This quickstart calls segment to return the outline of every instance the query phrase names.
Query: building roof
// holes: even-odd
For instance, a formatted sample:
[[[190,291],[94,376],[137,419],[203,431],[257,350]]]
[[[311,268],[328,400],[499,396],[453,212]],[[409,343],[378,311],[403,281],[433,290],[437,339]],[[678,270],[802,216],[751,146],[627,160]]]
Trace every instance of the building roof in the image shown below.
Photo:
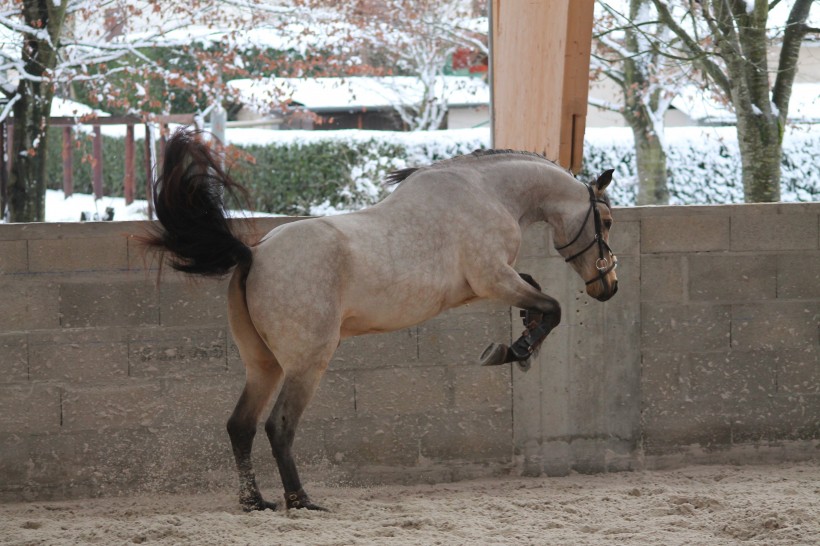
[[[419,79],[412,77],[349,77],[345,78],[273,78],[261,80],[242,79],[229,82],[230,86],[237,90],[243,103],[261,112],[269,111],[283,104],[298,105],[315,112],[376,110],[392,108],[396,104],[412,104],[422,101],[423,85]],[[489,85],[481,78],[458,76],[438,76],[435,84],[436,96],[444,99],[451,108],[485,105],[489,104]]]

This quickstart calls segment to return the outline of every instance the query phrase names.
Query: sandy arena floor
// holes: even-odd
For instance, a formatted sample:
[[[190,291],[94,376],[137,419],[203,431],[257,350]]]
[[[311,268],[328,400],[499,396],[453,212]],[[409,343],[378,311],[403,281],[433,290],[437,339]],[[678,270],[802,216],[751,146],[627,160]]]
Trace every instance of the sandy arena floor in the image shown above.
[[[725,466],[693,467],[675,471],[623,473],[603,475],[574,475],[562,478],[521,478],[486,480],[424,486],[390,486],[363,488],[309,486],[308,490],[316,501],[333,510],[329,514],[301,511],[242,513],[231,494],[188,496],[148,496],[63,502],[43,502],[0,505],[0,544],[177,544],[310,545],[399,544],[403,545],[616,544],[639,545],[725,544],[816,545],[820,535],[820,465],[793,464],[776,466]]]

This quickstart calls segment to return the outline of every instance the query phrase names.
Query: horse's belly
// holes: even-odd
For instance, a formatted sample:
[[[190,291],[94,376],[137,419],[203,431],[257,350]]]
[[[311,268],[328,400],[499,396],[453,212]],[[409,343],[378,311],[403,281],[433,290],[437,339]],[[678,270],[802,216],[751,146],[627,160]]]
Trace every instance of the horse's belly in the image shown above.
[[[346,307],[341,327],[342,338],[372,333],[380,333],[398,330],[416,325],[435,316],[448,309],[462,305],[475,299],[475,294],[466,287],[451,291],[403,292],[397,289],[389,297],[365,297],[353,299]]]

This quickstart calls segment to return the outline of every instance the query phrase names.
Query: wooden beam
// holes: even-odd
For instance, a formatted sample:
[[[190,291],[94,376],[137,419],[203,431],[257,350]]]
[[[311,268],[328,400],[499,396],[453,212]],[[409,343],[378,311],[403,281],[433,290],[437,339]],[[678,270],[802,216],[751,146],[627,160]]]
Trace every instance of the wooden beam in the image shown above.
[[[64,197],[70,197],[73,193],[73,145],[72,130],[70,126],[64,126],[62,132],[62,147],[61,151],[62,155],[63,181],[63,185]]]
[[[125,147],[125,154],[124,177],[123,183],[125,202],[127,206],[133,203],[135,194],[135,136],[134,125],[130,124],[126,126]]]
[[[577,172],[581,166],[589,84],[589,72],[594,0],[491,0],[491,54],[490,71],[492,95],[492,145],[497,148],[509,148],[540,153]]]
[[[154,206],[153,199],[154,167],[152,160],[152,147],[151,128],[150,124],[145,124],[144,153],[145,181],[145,187],[149,221],[153,219]]]
[[[92,183],[95,200],[100,200],[103,196],[103,148],[101,128],[98,124],[93,127],[94,134],[93,138],[92,153]]]

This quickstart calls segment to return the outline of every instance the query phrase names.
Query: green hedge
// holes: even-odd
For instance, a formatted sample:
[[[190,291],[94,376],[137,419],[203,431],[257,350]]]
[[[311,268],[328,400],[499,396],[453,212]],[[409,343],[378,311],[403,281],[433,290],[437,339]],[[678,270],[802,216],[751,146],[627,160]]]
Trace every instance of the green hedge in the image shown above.
[[[379,132],[277,132],[276,141],[266,144],[236,145],[238,160],[229,168],[233,177],[250,190],[252,207],[257,211],[290,215],[320,214],[330,209],[354,209],[376,202],[387,192],[380,184],[389,171],[409,166],[423,165],[488,146],[488,135],[479,131],[435,131],[428,134]],[[669,175],[670,203],[676,204],[729,203],[743,200],[737,144],[731,128],[707,132],[707,137],[689,127],[687,131],[670,130]],[[610,193],[614,203],[627,206],[635,203],[636,177],[633,143],[616,129],[588,131],[585,147],[584,170],[577,176],[586,181],[608,168],[616,168],[616,181]],[[820,180],[812,170],[820,161],[820,131],[810,130],[789,135],[784,142],[782,192],[784,201],[815,201],[820,199]],[[124,139],[104,137],[104,187],[106,196],[123,196]],[[74,149],[74,192],[91,193],[91,137],[81,134]],[[49,189],[62,188],[61,134],[57,129],[52,131],[48,159]],[[143,146],[137,141],[136,197],[144,197]]]
[[[104,196],[123,196],[125,169],[125,139],[103,136],[103,180]],[[93,194],[92,156],[93,135],[85,133],[75,133],[72,144],[73,156],[73,192]],[[62,128],[50,128],[47,158],[47,189],[63,190],[62,135]],[[137,141],[135,152],[135,198],[145,198],[145,187],[144,148],[141,141]]]

